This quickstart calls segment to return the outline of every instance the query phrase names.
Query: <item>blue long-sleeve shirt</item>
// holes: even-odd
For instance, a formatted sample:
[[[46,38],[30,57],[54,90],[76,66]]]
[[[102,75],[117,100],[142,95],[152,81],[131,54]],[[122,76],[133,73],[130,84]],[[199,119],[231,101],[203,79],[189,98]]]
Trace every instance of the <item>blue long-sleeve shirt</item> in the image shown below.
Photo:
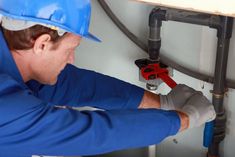
[[[170,111],[165,111],[153,109],[148,109],[142,110],[137,108],[141,101],[144,90],[119,80],[90,71],[79,69],[69,64],[59,77],[57,84],[53,86],[42,85],[35,81],[31,81],[25,84],[22,78],[0,30],[0,116],[0,157],[28,157],[32,155],[50,155],[54,156],[61,155],[67,156],[100,154],[116,150],[145,146],[158,143],[168,136],[176,134],[180,127],[180,120],[176,112]],[[107,111],[78,111],[70,109],[62,109],[55,106],[66,105],[78,107],[83,106],[91,106],[104,109]]]
[[[31,81],[27,83],[28,87],[33,91],[36,96],[45,101],[50,102],[54,104],[67,105],[74,107],[90,106],[100,108],[107,110],[116,109],[137,109],[143,96],[144,90],[128,83],[91,71],[80,69],[71,65],[67,65],[64,71],[60,75],[57,84],[53,86],[46,85],[42,85],[35,81]]]

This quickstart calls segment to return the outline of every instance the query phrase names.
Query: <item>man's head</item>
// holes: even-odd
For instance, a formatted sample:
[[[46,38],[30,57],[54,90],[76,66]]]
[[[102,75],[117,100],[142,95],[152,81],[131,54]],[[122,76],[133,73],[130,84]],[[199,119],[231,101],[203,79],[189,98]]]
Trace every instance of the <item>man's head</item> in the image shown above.
[[[76,48],[80,43],[81,37],[77,35],[70,33],[66,33],[62,36],[59,36],[57,32],[46,27],[38,25],[29,28],[24,30],[18,31],[10,31],[3,28],[3,32],[7,43],[9,48],[10,49],[18,67],[25,81],[33,79],[38,81],[44,84],[56,84],[57,78],[60,73],[68,63],[72,64],[74,61],[74,52]]]
[[[51,41],[56,42],[60,37],[57,32],[57,31],[41,25],[36,25],[29,28],[21,30],[15,31],[11,30],[8,28],[2,28],[5,38],[8,44],[9,49],[12,50],[27,50],[33,48],[34,45],[37,38],[42,35],[45,34],[49,34],[51,38]]]
[[[33,79],[45,84],[55,84],[59,74],[64,68],[67,63],[72,63],[74,59],[74,50],[79,44],[82,37],[88,38],[96,41],[100,41],[96,37],[89,33],[88,28],[89,28],[91,9],[90,0],[70,0],[60,1],[56,0],[38,1],[26,0],[22,1],[14,0],[1,0],[0,7],[0,16],[3,15],[3,20],[0,20],[0,22],[3,28],[3,32],[10,50],[11,50],[14,58],[22,76],[25,82],[26,81]]]

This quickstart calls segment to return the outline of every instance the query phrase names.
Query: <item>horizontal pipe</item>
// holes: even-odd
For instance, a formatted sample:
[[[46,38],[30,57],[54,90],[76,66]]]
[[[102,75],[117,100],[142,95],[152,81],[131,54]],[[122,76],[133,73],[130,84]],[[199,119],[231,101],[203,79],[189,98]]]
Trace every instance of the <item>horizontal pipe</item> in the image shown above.
[[[98,0],[99,3],[106,13],[110,18],[123,33],[134,43],[145,52],[148,53],[148,46],[144,43],[136,36],[131,32],[128,29],[118,18],[112,11],[108,5],[105,1],[106,0]],[[214,77],[197,71],[186,67],[179,64],[167,57],[162,54],[160,54],[161,62],[162,62],[170,67],[171,67],[184,74],[190,76],[199,80],[213,84],[214,82]],[[227,79],[226,83],[227,87],[235,89],[235,80],[229,79]],[[216,25],[217,27],[217,24]]]
[[[180,22],[199,25],[206,26],[208,26],[212,28],[218,28],[220,25],[220,20],[219,16],[206,14],[198,13],[188,12],[178,11],[168,12],[167,15],[166,20],[168,20]]]

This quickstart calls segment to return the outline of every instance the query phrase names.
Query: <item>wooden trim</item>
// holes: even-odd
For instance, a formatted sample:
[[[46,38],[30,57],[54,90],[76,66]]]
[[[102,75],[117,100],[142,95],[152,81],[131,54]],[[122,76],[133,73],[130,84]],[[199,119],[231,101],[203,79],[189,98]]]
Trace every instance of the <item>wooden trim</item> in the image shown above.
[[[207,13],[211,14],[228,16],[235,17],[235,0],[131,0],[134,1],[142,2],[158,6],[160,6],[178,9],[193,11],[198,12]]]

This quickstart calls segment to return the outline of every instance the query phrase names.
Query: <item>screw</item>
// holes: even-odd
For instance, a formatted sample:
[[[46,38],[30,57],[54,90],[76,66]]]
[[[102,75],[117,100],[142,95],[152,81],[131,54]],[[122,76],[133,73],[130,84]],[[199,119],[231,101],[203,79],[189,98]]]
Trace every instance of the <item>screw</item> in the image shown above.
[[[179,144],[178,143],[177,139],[173,139],[173,141],[175,144]]]

